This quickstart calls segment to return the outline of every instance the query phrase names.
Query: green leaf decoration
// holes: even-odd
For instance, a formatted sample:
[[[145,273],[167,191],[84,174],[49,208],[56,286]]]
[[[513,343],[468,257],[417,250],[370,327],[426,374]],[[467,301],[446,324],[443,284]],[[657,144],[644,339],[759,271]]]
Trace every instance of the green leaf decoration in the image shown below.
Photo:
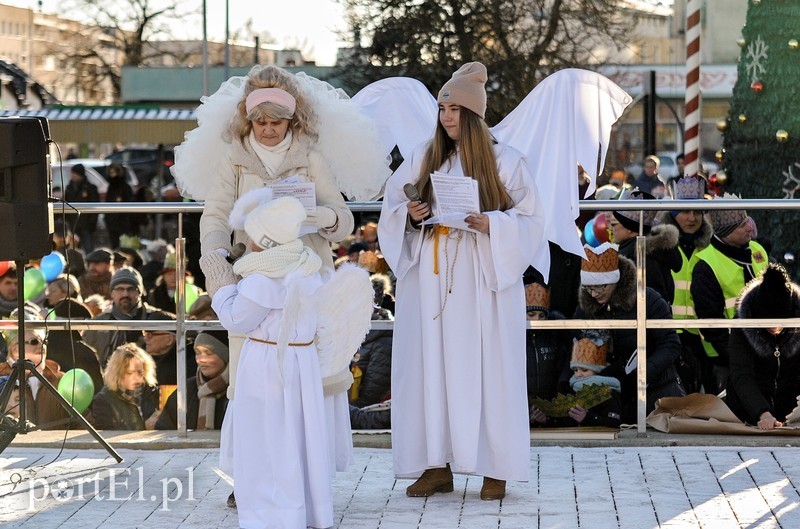
[[[571,408],[575,406],[580,406],[587,410],[604,402],[610,399],[612,395],[612,390],[610,386],[598,384],[593,384],[582,387],[576,394],[558,394],[554,399],[550,400],[535,398],[531,399],[531,404],[544,412],[549,417],[569,417],[568,413]]]

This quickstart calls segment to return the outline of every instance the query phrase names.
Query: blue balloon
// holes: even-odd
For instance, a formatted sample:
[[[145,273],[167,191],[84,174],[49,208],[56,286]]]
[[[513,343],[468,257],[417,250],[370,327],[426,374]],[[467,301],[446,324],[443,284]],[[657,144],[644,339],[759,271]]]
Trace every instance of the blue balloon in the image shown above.
[[[586,224],[584,228],[584,238],[586,243],[593,247],[598,247],[601,243],[597,238],[594,233],[594,218],[589,220]]]
[[[44,275],[46,281],[50,282],[57,278],[59,274],[61,274],[66,264],[65,258],[58,251],[54,251],[42,258],[40,265],[40,269]]]

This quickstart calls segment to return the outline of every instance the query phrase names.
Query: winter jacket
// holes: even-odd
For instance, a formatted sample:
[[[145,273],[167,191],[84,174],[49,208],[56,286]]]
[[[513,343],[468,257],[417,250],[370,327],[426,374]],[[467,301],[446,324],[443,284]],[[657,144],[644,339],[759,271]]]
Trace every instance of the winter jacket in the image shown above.
[[[557,390],[557,384],[559,376],[565,365],[569,363],[571,344],[571,338],[560,331],[555,329],[541,330],[535,328],[526,330],[526,355],[527,393],[529,397],[537,397],[550,400],[555,397]],[[548,320],[564,320],[563,315],[551,310]]]
[[[217,178],[218,185],[209,191],[200,223],[201,242],[203,255],[220,248],[228,249],[238,242],[246,242],[247,236],[243,230],[237,230],[231,235],[228,218],[235,201],[249,191],[269,185],[294,175],[299,175],[302,182],[315,182],[317,204],[333,209],[339,221],[332,229],[322,229],[317,232],[301,237],[305,245],[309,246],[322,258],[323,266],[333,269],[333,259],[329,243],[341,241],[353,232],[354,224],[353,216],[337,187],[327,163],[317,151],[312,148],[310,139],[298,133],[294,133],[290,147],[281,165],[273,175],[269,174],[257,155],[252,150],[246,137],[243,142],[237,139],[230,143],[225,153],[221,171]]]
[[[390,397],[391,386],[392,338],[392,331],[382,330],[373,330],[368,333],[359,350],[360,356],[358,363],[362,373],[358,396],[351,404],[360,408],[381,402]]]
[[[656,399],[667,396],[684,396],[685,392],[676,371],[675,364],[681,352],[680,341],[674,329],[648,329],[646,333],[647,353],[647,414],[654,409]],[[620,278],[608,304],[599,305],[589,293],[581,290],[579,294],[579,306],[574,315],[575,319],[595,319],[636,320],[636,273],[634,263],[623,256],[619,256]],[[637,348],[636,329],[612,329],[612,349],[608,358],[610,365],[599,374],[617,378],[622,383],[622,421],[628,423],[636,422],[636,394],[637,386],[636,369],[626,376],[624,367]],[[648,287],[646,291],[646,319],[671,319],[672,315],[668,304],[656,291]]]
[[[196,429],[198,420],[199,406],[198,388],[196,375],[187,379],[186,419],[187,425],[187,429]],[[160,415],[155,425],[155,429],[162,430],[173,430],[177,429],[177,391],[173,391],[168,398]],[[228,398],[224,395],[220,398],[216,399],[216,404],[214,416],[214,429],[220,430],[228,403]]]
[[[675,286],[672,274],[680,270],[682,262],[678,247],[679,234],[678,229],[670,225],[659,224],[653,227],[646,237],[646,286],[658,292],[665,301],[671,305],[674,299],[675,291]],[[636,263],[636,236],[622,242],[619,246],[619,253]]]
[[[97,187],[84,178],[81,182],[70,181],[66,187],[64,193],[64,201],[68,203],[95,202],[100,202],[99,193]],[[94,231],[97,225],[97,214],[92,214],[82,213],[76,221],[76,226],[83,229]]]
[[[732,328],[728,346],[730,373],[727,389],[726,404],[744,423],[757,424],[761,414],[769,410],[777,420],[783,421],[797,404],[797,398],[800,393],[800,329],[786,329],[775,337],[762,328]],[[737,319],[751,318],[751,308],[755,293],[760,283],[759,279],[749,282],[737,302]],[[792,318],[800,318],[800,287],[792,285]]]
[[[60,331],[50,331],[48,335],[48,358],[53,360],[59,364],[65,372],[75,368],[81,368],[89,374],[94,384],[94,393],[98,393],[104,384],[100,365],[95,350],[83,341],[79,331]]]
[[[158,407],[158,388],[149,386],[143,386],[141,397],[136,402],[130,393],[122,391],[112,391],[105,385],[102,390],[95,396],[90,407],[90,420],[95,428],[101,430],[144,430],[146,421]]]

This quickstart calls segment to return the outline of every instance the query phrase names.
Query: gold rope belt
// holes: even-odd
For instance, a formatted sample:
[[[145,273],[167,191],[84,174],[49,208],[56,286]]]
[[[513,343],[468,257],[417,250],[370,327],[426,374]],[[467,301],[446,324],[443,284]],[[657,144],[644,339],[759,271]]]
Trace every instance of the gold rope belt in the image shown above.
[[[447,236],[450,231],[449,227],[438,224],[434,225],[434,256],[433,271],[435,275],[439,275],[439,263],[438,258],[439,240],[439,236],[442,235]]]
[[[261,343],[272,345],[278,345],[276,341],[263,340],[251,337],[247,337],[249,340]],[[313,345],[314,341],[313,340],[306,343],[289,343],[286,345],[293,347],[300,347]]]

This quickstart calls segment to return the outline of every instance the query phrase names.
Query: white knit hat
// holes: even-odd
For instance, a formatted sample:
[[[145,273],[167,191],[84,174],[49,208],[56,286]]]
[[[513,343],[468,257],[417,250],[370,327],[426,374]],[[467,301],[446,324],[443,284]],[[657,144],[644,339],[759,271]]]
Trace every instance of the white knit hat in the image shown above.
[[[307,215],[305,209],[300,201],[293,197],[284,197],[273,199],[272,189],[265,187],[249,192],[241,197],[234,205],[230,215],[229,222],[233,229],[243,229],[252,240],[261,248],[266,249],[291,242],[298,238],[302,223],[306,220]]]

